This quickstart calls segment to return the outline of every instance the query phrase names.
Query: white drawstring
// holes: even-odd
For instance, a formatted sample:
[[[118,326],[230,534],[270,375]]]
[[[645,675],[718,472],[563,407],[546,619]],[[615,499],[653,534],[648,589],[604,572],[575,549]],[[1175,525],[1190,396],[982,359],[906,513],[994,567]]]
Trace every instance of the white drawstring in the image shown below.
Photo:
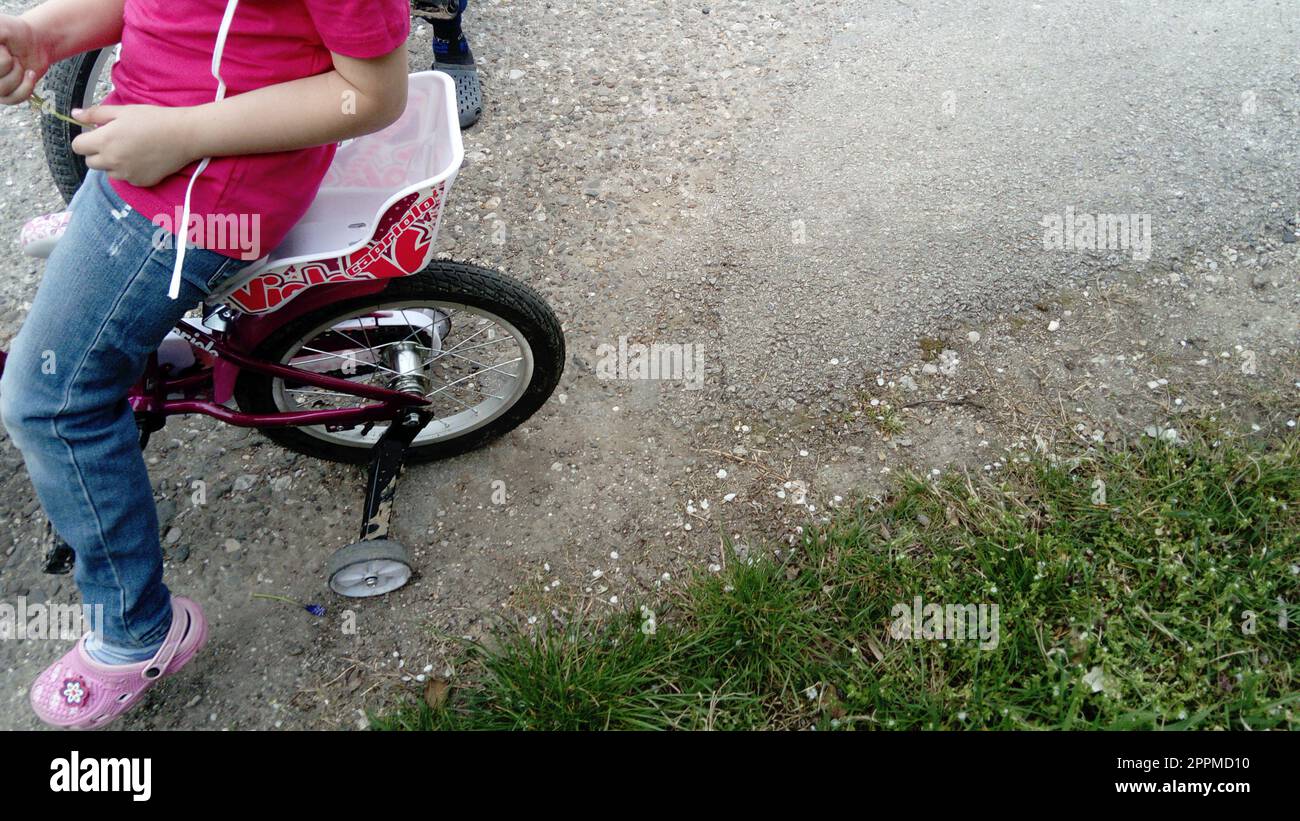
[[[178,298],[183,264],[185,257],[191,206],[191,196],[196,180],[208,166],[211,157],[204,157],[193,173],[186,188],[179,229],[177,234],[178,244],[168,295],[173,300]],[[211,66],[211,74],[218,82],[215,101],[220,101],[225,97],[226,86],[220,75],[220,65],[226,41],[236,8],[239,0],[228,0],[224,15],[219,28]]]

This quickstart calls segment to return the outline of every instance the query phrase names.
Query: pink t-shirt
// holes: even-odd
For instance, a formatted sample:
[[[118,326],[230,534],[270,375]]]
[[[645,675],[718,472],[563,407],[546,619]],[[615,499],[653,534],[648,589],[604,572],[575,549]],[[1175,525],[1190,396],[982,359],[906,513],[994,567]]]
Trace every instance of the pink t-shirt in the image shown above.
[[[410,26],[409,0],[240,0],[234,15],[219,69],[230,97],[259,88],[326,72],[332,69],[331,51],[363,60],[392,52],[406,41]],[[308,208],[334,155],[335,143],[293,151],[214,158],[196,181],[191,198],[190,239],[201,246],[231,256],[254,259],[272,251]],[[191,106],[212,102],[218,86],[211,73],[211,61],[227,0],[126,0],[120,58],[113,70],[114,89],[105,103]],[[123,200],[151,220],[175,234],[194,163],[146,189],[115,179],[110,184]],[[230,230],[202,230],[202,226],[230,226]]]

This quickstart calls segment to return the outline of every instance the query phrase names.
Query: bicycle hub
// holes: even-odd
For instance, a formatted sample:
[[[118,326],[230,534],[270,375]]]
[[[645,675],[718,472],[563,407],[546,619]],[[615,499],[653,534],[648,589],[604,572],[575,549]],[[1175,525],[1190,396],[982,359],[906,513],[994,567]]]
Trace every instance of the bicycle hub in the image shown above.
[[[414,342],[405,341],[392,345],[390,367],[396,373],[389,386],[393,390],[422,395],[428,394],[428,381],[424,373],[424,361],[420,349]]]

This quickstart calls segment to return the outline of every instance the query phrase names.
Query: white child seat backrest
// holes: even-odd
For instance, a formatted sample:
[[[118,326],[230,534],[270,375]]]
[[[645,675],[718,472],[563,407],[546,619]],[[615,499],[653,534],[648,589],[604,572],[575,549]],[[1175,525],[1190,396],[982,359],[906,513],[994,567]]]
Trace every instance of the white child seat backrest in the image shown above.
[[[346,142],[340,147],[310,208],[270,256],[267,267],[348,255],[369,243],[379,222],[393,204],[416,191],[444,184],[444,197],[462,162],[463,152],[452,78],[440,72],[427,71],[410,75],[407,107],[399,120],[383,130]]]

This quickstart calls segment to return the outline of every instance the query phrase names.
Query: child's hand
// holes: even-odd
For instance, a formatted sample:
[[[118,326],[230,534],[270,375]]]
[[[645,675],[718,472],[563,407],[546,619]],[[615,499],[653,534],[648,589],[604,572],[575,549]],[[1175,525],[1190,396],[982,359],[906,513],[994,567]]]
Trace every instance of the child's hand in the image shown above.
[[[83,110],[72,110],[72,117],[99,126],[76,137],[71,144],[72,149],[85,157],[88,168],[107,171],[109,178],[122,180],[139,187],[149,187],[198,158],[192,155],[188,126],[187,109],[142,105],[99,105]]]
[[[28,99],[40,78],[48,68],[49,64],[47,51],[28,23],[20,18],[7,15],[0,15],[0,104],[18,104]]]

